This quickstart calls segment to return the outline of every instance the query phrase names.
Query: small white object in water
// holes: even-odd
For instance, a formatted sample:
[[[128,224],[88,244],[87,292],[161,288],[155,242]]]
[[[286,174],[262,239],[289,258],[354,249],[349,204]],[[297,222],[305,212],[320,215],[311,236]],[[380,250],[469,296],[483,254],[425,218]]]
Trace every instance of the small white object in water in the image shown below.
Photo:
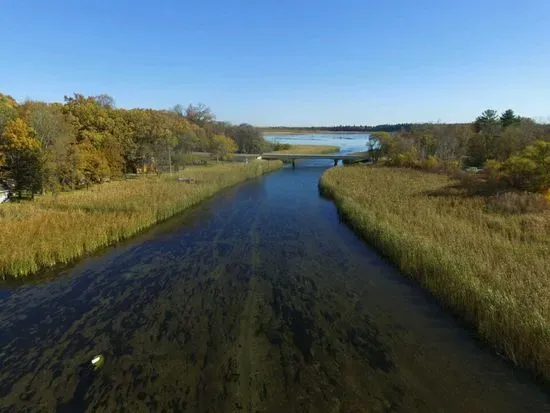
[[[104,363],[105,359],[103,355],[99,354],[100,355],[96,355],[91,361],[92,368],[96,370],[102,367]]]

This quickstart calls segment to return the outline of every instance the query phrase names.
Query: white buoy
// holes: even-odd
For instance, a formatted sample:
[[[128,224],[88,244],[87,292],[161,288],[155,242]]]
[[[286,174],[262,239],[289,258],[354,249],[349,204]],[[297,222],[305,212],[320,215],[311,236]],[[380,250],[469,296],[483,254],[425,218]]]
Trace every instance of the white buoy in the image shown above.
[[[103,355],[99,354],[92,358],[91,363],[91,364],[94,369],[98,369],[101,368],[104,363],[105,358],[104,357]]]

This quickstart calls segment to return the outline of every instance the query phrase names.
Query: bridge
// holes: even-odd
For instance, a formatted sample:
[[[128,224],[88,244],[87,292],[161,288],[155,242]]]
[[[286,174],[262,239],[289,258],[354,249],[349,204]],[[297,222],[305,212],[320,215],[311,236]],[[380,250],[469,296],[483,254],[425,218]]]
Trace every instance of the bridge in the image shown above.
[[[274,160],[291,161],[293,168],[295,165],[295,161],[301,159],[329,159],[334,161],[334,166],[338,165],[338,161],[349,162],[349,163],[358,162],[362,162],[371,161],[370,157],[364,154],[340,154],[336,153],[332,154],[280,154],[275,152],[273,153],[266,153],[261,155],[261,158],[267,160]]]

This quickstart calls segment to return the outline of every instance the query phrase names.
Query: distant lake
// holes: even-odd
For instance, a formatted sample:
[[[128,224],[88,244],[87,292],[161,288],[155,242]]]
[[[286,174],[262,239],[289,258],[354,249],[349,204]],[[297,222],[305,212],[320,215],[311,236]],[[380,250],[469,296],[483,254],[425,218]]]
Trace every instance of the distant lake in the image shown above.
[[[348,153],[352,152],[365,151],[368,140],[370,135],[367,133],[331,133],[327,134],[300,134],[278,135],[265,134],[265,139],[271,142],[287,143],[292,144],[327,145],[331,145],[340,147],[341,152]]]

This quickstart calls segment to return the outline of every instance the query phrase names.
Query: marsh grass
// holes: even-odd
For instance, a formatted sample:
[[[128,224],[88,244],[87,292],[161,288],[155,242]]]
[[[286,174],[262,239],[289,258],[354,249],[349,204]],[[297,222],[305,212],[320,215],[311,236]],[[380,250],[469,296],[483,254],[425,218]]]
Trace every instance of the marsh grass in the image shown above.
[[[329,154],[337,152],[341,149],[337,146],[325,145],[290,145],[290,148],[281,150],[275,151],[276,153],[285,154]]]
[[[85,254],[127,238],[196,204],[222,189],[281,167],[281,162],[254,161],[248,164],[225,163],[207,167],[190,167],[177,174],[154,176],[142,176],[136,179],[116,181],[94,186],[89,189],[38,197],[32,202],[6,204],[0,205],[0,278],[19,277],[37,272],[41,268],[71,261]],[[197,183],[190,184],[176,181],[178,176],[194,178]]]
[[[446,176],[405,169],[357,166],[329,169],[321,178],[320,189],[334,199],[345,220],[372,245],[398,266],[401,271],[417,280],[437,297],[441,303],[475,327],[480,337],[494,347],[497,352],[519,365],[529,368],[546,381],[550,381],[550,211],[537,209],[536,213],[503,214],[487,208],[487,197],[473,195],[456,185],[457,181]]]

